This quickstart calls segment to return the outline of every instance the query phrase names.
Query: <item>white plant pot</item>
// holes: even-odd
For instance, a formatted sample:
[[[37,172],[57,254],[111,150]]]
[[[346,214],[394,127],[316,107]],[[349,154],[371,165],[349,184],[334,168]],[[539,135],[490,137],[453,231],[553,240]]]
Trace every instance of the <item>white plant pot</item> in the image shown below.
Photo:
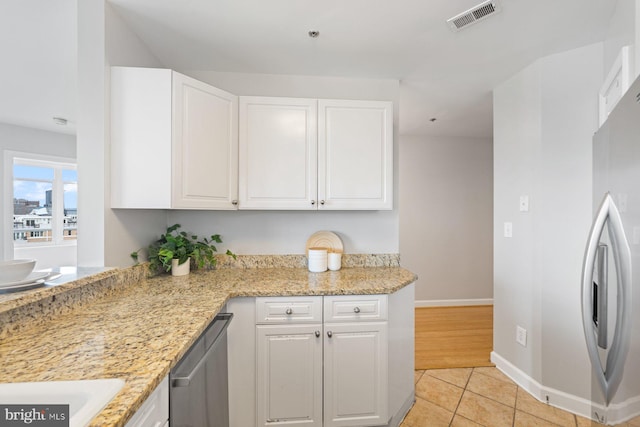
[[[188,275],[190,272],[190,258],[188,258],[184,263],[180,264],[178,264],[179,259],[172,259],[171,272],[173,276],[179,276]]]

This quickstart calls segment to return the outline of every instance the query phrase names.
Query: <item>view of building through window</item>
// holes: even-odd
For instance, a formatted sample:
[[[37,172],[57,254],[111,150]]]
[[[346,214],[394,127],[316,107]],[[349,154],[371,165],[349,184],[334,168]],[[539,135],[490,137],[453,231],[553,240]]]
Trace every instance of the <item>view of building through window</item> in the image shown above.
[[[77,239],[77,172],[74,164],[15,158],[13,169],[13,237],[14,245],[26,245],[38,243],[45,244],[62,244],[66,241],[73,241]]]

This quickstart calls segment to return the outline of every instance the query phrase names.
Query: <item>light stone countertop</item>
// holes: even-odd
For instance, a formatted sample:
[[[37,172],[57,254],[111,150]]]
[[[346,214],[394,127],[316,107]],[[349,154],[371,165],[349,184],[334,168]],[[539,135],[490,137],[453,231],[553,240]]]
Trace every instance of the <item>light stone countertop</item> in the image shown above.
[[[51,273],[61,273],[60,277],[53,280],[48,280],[41,286],[19,292],[12,292],[0,293],[0,311],[2,311],[40,299],[46,294],[54,295],[58,293],[57,287],[63,284],[69,284],[73,283],[74,286],[82,286],[88,281],[95,281],[98,275],[107,276],[115,274],[118,269],[103,267],[62,267],[36,271],[47,271]]]
[[[189,276],[177,277],[163,275],[148,279],[144,278],[146,270],[139,267],[103,272],[96,275],[103,292],[87,278],[82,279],[83,287],[74,282],[60,286],[55,295],[45,295],[44,301],[19,304],[12,300],[0,304],[0,382],[13,382],[120,378],[126,381],[125,386],[99,415],[92,421],[91,426],[123,426],[195,341],[230,298],[250,296],[378,294],[392,293],[417,280],[414,274],[400,267],[362,267],[344,268],[338,272],[312,273],[303,268],[233,268],[192,272]],[[90,289],[88,298],[76,296],[84,287]],[[66,296],[64,286],[76,291]]]

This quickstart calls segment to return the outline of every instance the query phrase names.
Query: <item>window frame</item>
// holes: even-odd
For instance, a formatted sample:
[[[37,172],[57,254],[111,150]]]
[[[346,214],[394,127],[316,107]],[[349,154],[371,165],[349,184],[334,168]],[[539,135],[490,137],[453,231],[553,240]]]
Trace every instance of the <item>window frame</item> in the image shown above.
[[[34,153],[11,151],[5,151],[4,160],[4,174],[3,174],[5,201],[4,223],[8,228],[4,238],[5,259],[13,258],[15,247],[48,247],[77,246],[77,239],[64,240],[64,208],[63,203],[65,182],[62,177],[62,169],[69,169],[77,170],[77,159]],[[13,238],[13,210],[14,188],[14,164],[52,168],[54,169],[54,178],[52,182],[52,202],[55,211],[52,215],[52,241],[32,243],[23,245],[15,245]],[[60,186],[60,190],[56,191],[56,186]]]

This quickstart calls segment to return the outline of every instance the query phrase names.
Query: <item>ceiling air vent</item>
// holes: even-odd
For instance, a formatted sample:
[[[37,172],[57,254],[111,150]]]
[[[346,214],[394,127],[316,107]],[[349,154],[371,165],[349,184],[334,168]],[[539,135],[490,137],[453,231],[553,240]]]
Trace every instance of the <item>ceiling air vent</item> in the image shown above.
[[[500,11],[500,4],[495,0],[489,0],[481,3],[464,12],[453,17],[447,20],[447,22],[454,31],[458,31],[462,28],[478,22]]]

